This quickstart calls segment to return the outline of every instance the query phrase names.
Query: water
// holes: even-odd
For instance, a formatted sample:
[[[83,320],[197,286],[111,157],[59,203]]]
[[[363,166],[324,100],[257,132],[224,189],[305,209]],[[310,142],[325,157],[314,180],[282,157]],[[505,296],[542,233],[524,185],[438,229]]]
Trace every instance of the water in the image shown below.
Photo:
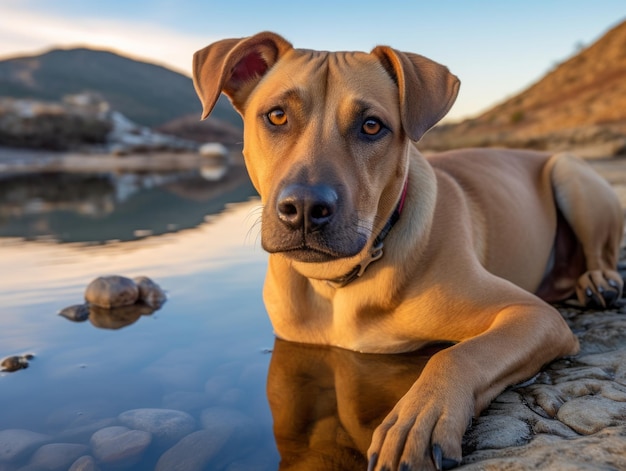
[[[71,430],[95,428],[125,411],[138,408],[164,408],[188,411],[199,423],[202,410],[215,406],[240,412],[255,423],[257,442],[249,454],[261,451],[268,469],[275,469],[278,458],[272,434],[271,417],[265,393],[266,374],[274,339],[260,296],[267,258],[258,244],[258,203],[248,180],[236,174],[216,184],[195,175],[120,175],[41,174],[4,177],[0,182],[0,358],[29,352],[35,355],[28,369],[0,374],[0,430],[24,429],[52,436],[51,442],[88,443],[93,429],[82,433]],[[75,324],[56,314],[61,308],[82,302],[85,287],[93,278],[106,274],[151,277],[167,291],[169,300],[160,310],[118,330],[101,329],[89,321]],[[148,449],[142,461],[132,469],[153,469],[155,458],[162,450]],[[14,462],[16,467],[28,462],[28,452]],[[0,470],[3,465],[0,442]]]
[[[35,356],[26,370],[0,373],[0,470],[36,469],[37,460],[44,460],[48,469],[68,469],[77,456],[66,453],[63,464],[53,467],[49,448],[44,454],[40,445],[66,443],[85,445],[75,453],[95,456],[101,469],[163,470],[169,465],[157,465],[170,451],[181,470],[202,470],[363,469],[372,430],[414,381],[426,358],[420,355],[361,355],[336,349],[297,345],[275,340],[261,298],[267,257],[260,247],[259,202],[242,168],[235,167],[223,178],[217,180],[191,172],[173,175],[55,174],[25,174],[0,177],[0,357],[31,353]],[[92,317],[84,322],[72,322],[57,314],[61,308],[83,302],[84,287],[95,277],[108,274],[151,277],[167,291],[169,301],[159,310],[110,329],[100,327],[108,321]],[[165,441],[154,434],[150,445],[117,461],[100,457],[93,438],[95,431],[127,424],[119,416],[125,412],[145,408],[181,411],[190,415],[193,428]],[[8,442],[21,433],[17,429],[46,435],[12,453]],[[191,443],[191,430],[201,445],[182,447],[180,443]]]

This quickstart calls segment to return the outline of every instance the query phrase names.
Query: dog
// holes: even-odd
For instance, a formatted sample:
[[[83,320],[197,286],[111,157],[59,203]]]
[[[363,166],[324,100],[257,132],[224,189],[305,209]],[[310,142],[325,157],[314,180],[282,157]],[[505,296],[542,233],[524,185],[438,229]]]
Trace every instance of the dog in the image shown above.
[[[367,52],[330,52],[298,49],[278,34],[264,32],[247,38],[221,40],[194,53],[193,79],[206,119],[223,91],[244,120],[244,161],[262,204],[261,246],[270,254],[263,296],[276,336],[292,342],[334,346],[366,353],[395,353],[413,351],[434,342],[449,341],[455,344],[433,355],[418,378],[374,432],[367,454],[370,470],[450,469],[462,462],[461,440],[468,425],[505,387],[526,380],[555,358],[576,354],[579,343],[557,310],[548,303],[575,296],[585,306],[609,307],[622,295],[623,282],[616,270],[623,223],[622,209],[610,186],[582,161],[570,155],[499,149],[471,149],[450,151],[424,158],[414,144],[451,109],[461,83],[446,67],[420,55],[379,46]]]

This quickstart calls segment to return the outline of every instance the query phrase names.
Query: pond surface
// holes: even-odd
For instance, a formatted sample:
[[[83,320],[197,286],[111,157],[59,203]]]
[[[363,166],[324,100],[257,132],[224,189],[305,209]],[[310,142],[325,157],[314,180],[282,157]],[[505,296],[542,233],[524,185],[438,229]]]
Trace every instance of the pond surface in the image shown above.
[[[101,470],[188,470],[363,469],[372,430],[413,381],[426,357],[412,355],[378,357],[275,341],[261,298],[267,257],[260,246],[260,204],[242,168],[235,167],[219,180],[189,172],[183,175],[27,174],[0,177],[0,359],[14,355],[34,354],[27,369],[0,373],[0,471],[76,469],[93,459]],[[62,307],[82,303],[85,288],[93,278],[110,274],[150,277],[167,291],[168,301],[157,311],[123,323],[95,321],[73,322],[57,314]]]

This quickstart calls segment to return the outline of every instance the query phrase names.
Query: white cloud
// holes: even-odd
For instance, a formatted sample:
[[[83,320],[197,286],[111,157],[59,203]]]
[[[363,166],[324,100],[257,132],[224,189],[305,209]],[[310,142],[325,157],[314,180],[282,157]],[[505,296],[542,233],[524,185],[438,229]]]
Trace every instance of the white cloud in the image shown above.
[[[10,1],[0,6],[0,58],[40,52],[55,47],[68,47],[83,46],[113,50],[137,58],[160,64],[189,75],[191,71],[192,54],[217,38],[186,35],[177,31],[152,24],[126,20],[104,20],[91,17],[69,19],[61,16],[56,16],[26,10],[18,4]]]

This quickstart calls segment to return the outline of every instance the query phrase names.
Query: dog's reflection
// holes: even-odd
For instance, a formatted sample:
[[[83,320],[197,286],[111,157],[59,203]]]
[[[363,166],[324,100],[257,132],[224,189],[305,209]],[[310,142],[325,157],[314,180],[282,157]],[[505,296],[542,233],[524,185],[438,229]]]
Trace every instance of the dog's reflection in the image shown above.
[[[363,470],[367,468],[366,454],[373,431],[416,380],[429,358],[444,346],[436,346],[410,354],[396,355],[361,354],[337,348],[312,346],[288,342],[276,339],[268,374],[267,394],[274,421],[274,434],[281,457],[280,470]]]

